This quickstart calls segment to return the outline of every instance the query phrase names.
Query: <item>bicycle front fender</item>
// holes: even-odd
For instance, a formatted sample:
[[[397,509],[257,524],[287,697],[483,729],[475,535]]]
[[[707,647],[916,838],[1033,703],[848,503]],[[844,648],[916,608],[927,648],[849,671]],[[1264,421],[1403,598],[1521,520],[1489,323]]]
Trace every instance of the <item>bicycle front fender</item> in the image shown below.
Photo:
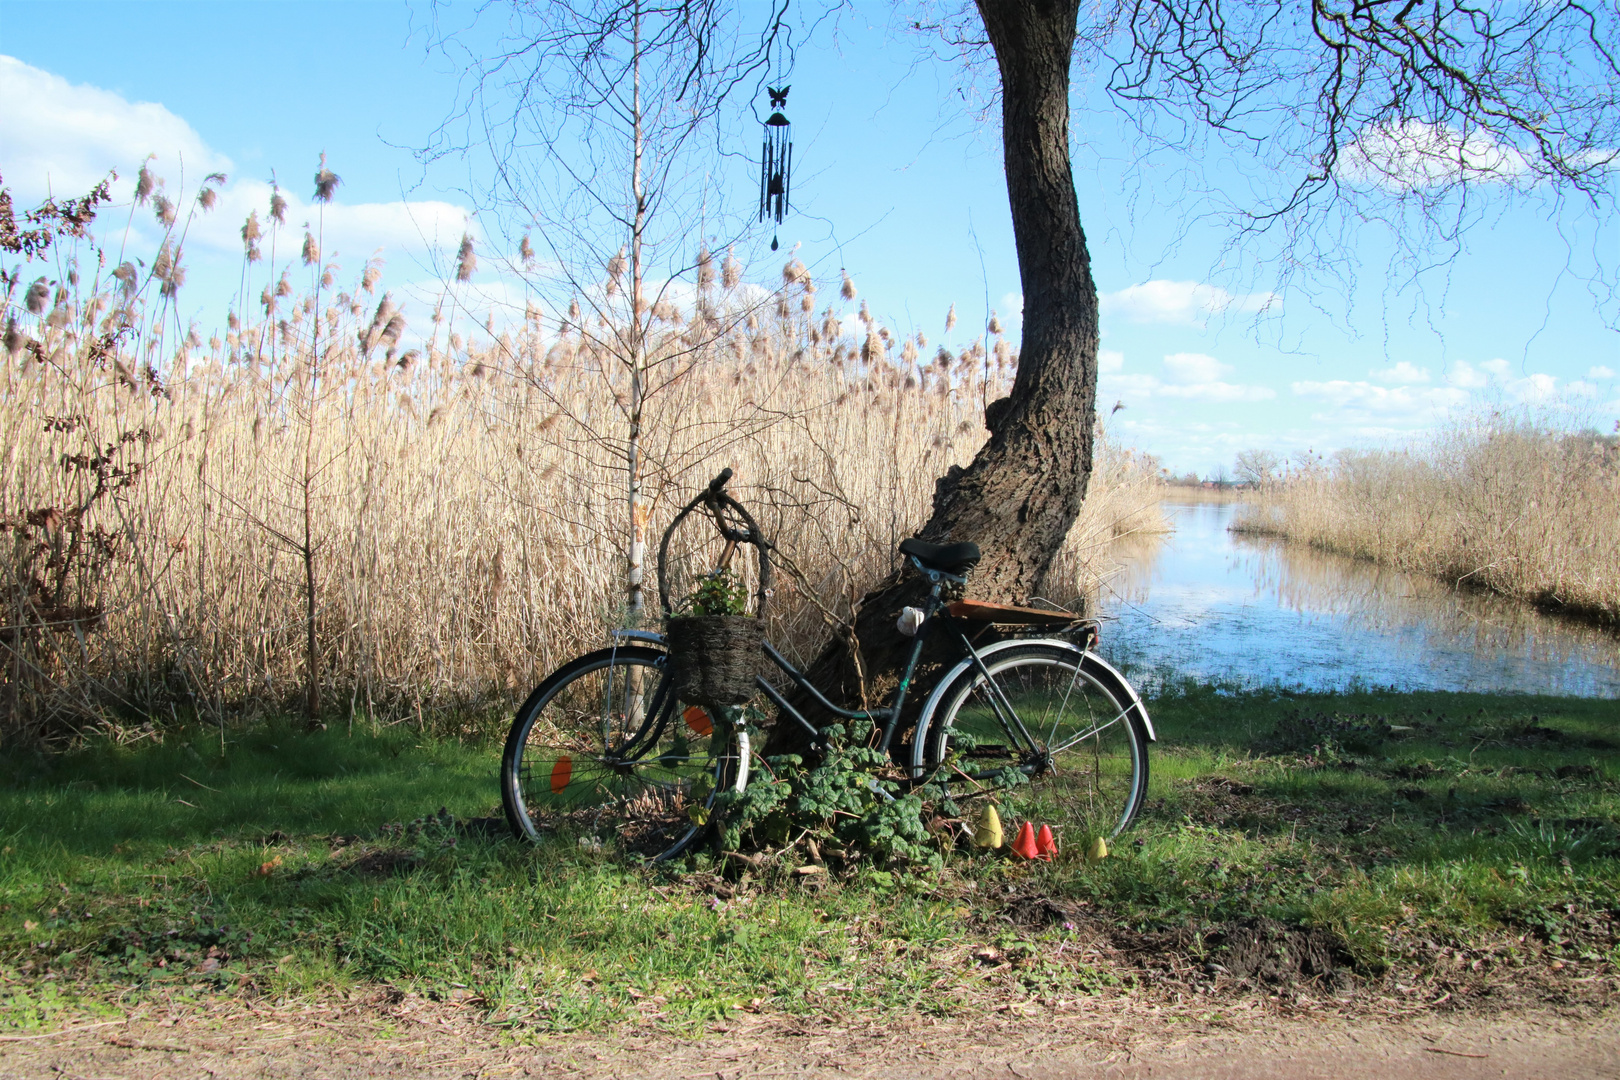
[[[655,632],[620,628],[616,628],[611,631],[611,636],[616,640],[638,641],[655,645],[661,648],[668,648],[664,635]]]

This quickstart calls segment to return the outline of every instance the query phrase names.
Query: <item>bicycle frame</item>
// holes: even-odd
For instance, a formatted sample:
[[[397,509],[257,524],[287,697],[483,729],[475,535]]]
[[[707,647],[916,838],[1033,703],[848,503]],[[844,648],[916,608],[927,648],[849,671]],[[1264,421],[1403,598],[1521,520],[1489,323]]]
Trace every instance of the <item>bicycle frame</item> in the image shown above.
[[[1042,752],[1038,741],[1031,735],[987,669],[980,651],[976,649],[958,621],[943,610],[942,595],[947,585],[965,583],[966,578],[927,567],[914,557],[909,559],[913,567],[931,583],[923,624],[916,634],[897,690],[889,704],[874,710],[849,710],[832,703],[813,683],[769,642],[763,644],[765,655],[805,694],[820,708],[840,719],[869,721],[883,729],[878,749],[888,755],[902,717],[908,693],[923,649],[937,623],[942,622],[953,632],[964,658],[979,670],[992,690],[991,703],[1003,727],[1023,752],[1033,755]],[[810,737],[810,749],[820,750],[823,731],[810,721],[782,692],[762,675],[757,675],[756,687],[788,718],[802,727]],[[648,631],[614,630],[614,636],[663,644],[662,636]]]

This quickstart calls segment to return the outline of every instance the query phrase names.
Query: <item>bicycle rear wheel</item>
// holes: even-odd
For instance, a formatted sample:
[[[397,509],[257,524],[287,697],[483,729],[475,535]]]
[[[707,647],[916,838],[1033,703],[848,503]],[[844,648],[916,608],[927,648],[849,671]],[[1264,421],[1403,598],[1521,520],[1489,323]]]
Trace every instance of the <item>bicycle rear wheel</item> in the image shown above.
[[[1034,643],[1000,650],[984,660],[993,685],[973,667],[963,672],[946,690],[933,711],[919,720],[913,759],[919,775],[939,777],[958,799],[996,791],[996,777],[1009,768],[1024,773],[1032,782],[1029,816],[1068,830],[1071,839],[1113,838],[1128,828],[1143,803],[1148,783],[1147,729],[1139,709],[1115,673],[1089,655],[1063,646]],[[1031,740],[1003,720],[1009,705]]]
[[[716,797],[725,790],[741,791],[747,781],[747,735],[724,718],[698,706],[681,707],[672,690],[663,651],[642,646],[619,646],[580,656],[549,676],[517,712],[502,758],[501,786],[506,818],[516,837],[533,842],[547,832],[574,832],[599,839],[615,834],[626,851],[656,862],[677,855],[704,831]]]

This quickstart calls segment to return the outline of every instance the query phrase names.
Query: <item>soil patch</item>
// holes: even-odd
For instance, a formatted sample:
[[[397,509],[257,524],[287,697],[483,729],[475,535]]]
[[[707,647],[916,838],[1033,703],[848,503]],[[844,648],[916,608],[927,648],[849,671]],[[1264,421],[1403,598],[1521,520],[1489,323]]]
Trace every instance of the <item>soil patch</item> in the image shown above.
[[[1095,951],[1099,945],[1125,962],[1125,967],[1138,977],[1164,971],[1240,981],[1276,987],[1316,983],[1333,988],[1351,986],[1355,966],[1350,949],[1339,935],[1325,928],[1291,925],[1267,918],[1250,918],[1226,922],[1197,931],[1192,926],[1153,932],[1139,932],[1111,925],[1107,917],[1093,911],[1087,903],[1038,894],[1023,894],[1010,897],[1001,908],[1001,918],[1015,926],[1037,932],[1057,928],[1084,934]]]
[[[1205,938],[1214,948],[1215,958],[1205,968],[1223,969],[1234,977],[1256,979],[1268,984],[1292,984],[1304,979],[1327,978],[1343,983],[1348,982],[1353,963],[1345,942],[1334,932],[1320,928],[1291,927],[1271,919],[1259,918],[1228,924]]]
[[[120,1019],[84,1021],[61,1030],[0,1040],[0,1076],[189,1077],[573,1077],[680,1076],[732,1079],[791,1076],[884,1080],[1005,1076],[1036,1080],[1148,1080],[1465,1080],[1504,1076],[1569,1080],[1609,1080],[1620,1075],[1620,1025],[1614,1013],[1578,1014],[1545,1011],[1487,1017],[1387,1013],[1352,1020],[1262,1004],[1249,1009],[1210,1011],[1201,1002],[1182,1005],[1114,999],[1080,1001],[1063,1013],[1000,1009],[955,1022],[915,1014],[877,1022],[860,1014],[804,1018],[746,1016],[686,1037],[633,1029],[611,1035],[557,1034],[534,1040],[481,1023],[476,1009],[409,998],[320,1007],[296,1004],[252,1009],[146,1006]]]

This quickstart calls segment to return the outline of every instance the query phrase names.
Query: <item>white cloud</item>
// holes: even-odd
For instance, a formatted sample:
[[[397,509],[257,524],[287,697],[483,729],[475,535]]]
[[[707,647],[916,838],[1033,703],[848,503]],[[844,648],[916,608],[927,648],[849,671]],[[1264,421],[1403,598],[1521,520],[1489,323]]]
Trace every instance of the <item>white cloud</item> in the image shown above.
[[[1344,150],[1337,165],[1340,176],[1352,182],[1399,191],[1408,191],[1466,181],[1509,182],[1525,174],[1528,166],[1522,154],[1483,131],[1464,136],[1454,128],[1410,119],[1393,125],[1369,126]]]
[[[1464,389],[1479,389],[1485,387],[1489,380],[1485,374],[1477,370],[1466,361],[1458,361],[1446,375],[1446,380],[1449,385]]]
[[[140,163],[149,153],[158,155],[153,170],[172,178],[178,184],[183,166],[188,186],[194,186],[207,172],[231,170],[230,160],[208,147],[189,124],[158,103],[130,102],[115,93],[87,85],[76,85],[10,56],[0,55],[0,99],[7,103],[0,111],[0,143],[5,149],[4,179],[20,203],[38,202],[50,194],[70,197],[84,194],[116,167],[120,172],[120,190],[128,192]]]
[[[0,55],[0,168],[22,209],[48,196],[82,195],[116,167],[120,176],[113,188],[114,205],[128,206],[143,162],[177,206],[189,279],[181,299],[186,308],[216,320],[233,301],[243,256],[241,229],[250,212],[258,212],[263,260],[249,271],[250,295],[256,295],[270,269],[273,234],[277,272],[292,262],[295,276],[309,271],[296,264],[306,228],[320,233],[323,261],[338,260],[345,280],[358,275],[364,262],[379,252],[391,263],[383,282],[400,298],[413,295],[420,305],[433,304],[454,269],[454,253],[465,231],[480,247],[481,269],[463,300],[482,306],[521,301],[522,287],[503,274],[467,209],[445,201],[348,202],[341,186],[334,201],[323,207],[314,203],[310,187],[280,191],[287,204],[284,225],[271,233],[269,182],[235,176],[232,160],[208,145],[191,125],[161,104],[129,101],[115,92],[72,82],[11,57]],[[131,256],[150,258],[164,236],[150,206],[136,208],[123,244]],[[203,178],[214,171],[228,174],[212,211],[202,212],[195,199]],[[124,230],[125,213],[102,213],[106,229]]]
[[[1457,387],[1416,388],[1407,386],[1385,387],[1366,381],[1331,380],[1327,381],[1297,381],[1291,384],[1291,390],[1297,396],[1330,402],[1338,412],[1363,421],[1376,417],[1432,420],[1464,404],[1470,399],[1467,391]]]
[[[1195,353],[1177,353],[1164,356],[1163,365],[1171,381],[1181,384],[1199,384],[1216,382],[1224,375],[1233,371],[1231,367],[1208,355]]]
[[[1001,297],[1000,305],[1001,320],[1006,334],[1013,339],[1020,339],[1022,334],[1022,321],[1024,301],[1022,292],[1008,292]]]
[[[1393,378],[1370,381],[1301,381],[1290,384],[1294,395],[1330,402],[1333,409],[1317,418],[1339,422],[1432,422],[1475,401],[1481,390],[1498,400],[1524,405],[1548,405],[1564,400],[1593,396],[1598,389],[1594,384],[1577,380],[1561,387],[1557,376],[1538,371],[1517,378],[1509,362],[1497,357],[1476,366],[1462,361],[1455,363],[1445,377],[1447,385],[1432,387]],[[1382,372],[1373,372],[1374,377],[1397,371],[1404,365]]]
[[[323,208],[284,188],[281,195],[287,200],[286,222],[276,240],[280,249],[294,251],[302,244],[305,228],[320,230],[323,252],[329,257],[340,253],[346,266],[355,266],[379,249],[394,256],[429,262],[438,261],[441,273],[452,270],[449,258],[466,230],[479,242],[483,236],[464,208],[440,201],[399,201],[383,203],[344,203],[339,188],[339,198]],[[271,185],[263,181],[243,180],[226,186],[214,211],[198,218],[188,233],[187,246],[204,246],[223,253],[240,256],[242,249],[240,230],[250,211],[256,211],[266,235],[261,244],[267,258],[269,251]]]
[[[1238,296],[1218,286],[1196,282],[1155,279],[1114,292],[1101,294],[1100,301],[1104,314],[1121,316],[1137,323],[1164,323],[1202,326],[1213,316],[1231,311],[1253,313],[1269,309],[1281,300],[1276,294],[1265,292]]]
[[[1122,371],[1124,363],[1124,354],[1118,351],[1102,349],[1098,354],[1098,368],[1100,373],[1109,373]]]
[[[1263,401],[1274,398],[1277,394],[1271,388],[1252,385],[1242,385],[1217,381],[1191,385],[1166,385],[1159,387],[1156,391],[1160,396],[1222,403]]]
[[[1429,372],[1426,368],[1418,368],[1406,361],[1402,361],[1390,368],[1374,370],[1368,374],[1373,381],[1386,385],[1407,385],[1427,383],[1431,380]]]
[[[1590,368],[1586,374],[1588,378],[1597,379],[1613,379],[1616,373],[1610,368],[1604,365],[1597,365]]]
[[[1151,375],[1139,374],[1122,374],[1101,381],[1099,387],[1099,397],[1111,395],[1129,401],[1150,398],[1161,385],[1160,380]]]
[[[1224,382],[1222,378],[1234,369],[1211,356],[1194,353],[1167,354],[1163,360],[1165,379],[1149,374],[1118,373],[1123,366],[1123,356],[1119,354],[1119,366],[1101,369],[1110,374],[1101,383],[1100,394],[1116,396],[1127,401],[1154,398],[1165,398],[1223,403],[1267,400],[1276,396],[1275,391],[1267,387]]]
[[[1494,358],[1479,364],[1480,369],[1489,374],[1490,380],[1505,398],[1516,403],[1534,405],[1549,404],[1563,396],[1558,387],[1558,377],[1547,373],[1531,373],[1521,377],[1515,377],[1513,366],[1503,358]],[[1582,392],[1576,387],[1566,387],[1566,391],[1571,391],[1578,397]]]
[[[1534,373],[1524,378],[1508,382],[1505,387],[1519,401],[1525,403],[1540,403],[1549,402],[1557,396],[1557,377],[1544,373]]]

